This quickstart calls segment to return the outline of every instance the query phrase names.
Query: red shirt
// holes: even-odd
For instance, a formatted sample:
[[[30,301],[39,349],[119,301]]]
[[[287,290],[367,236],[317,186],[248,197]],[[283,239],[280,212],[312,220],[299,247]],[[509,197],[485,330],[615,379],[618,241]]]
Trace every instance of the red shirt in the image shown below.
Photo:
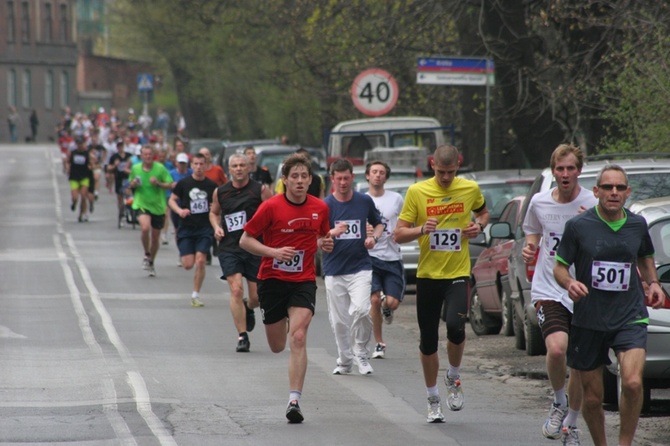
[[[252,237],[257,238],[262,235],[264,243],[268,247],[278,248],[290,246],[300,251],[290,263],[282,264],[271,257],[263,257],[257,278],[263,280],[274,278],[289,282],[297,282],[314,281],[316,277],[314,258],[317,250],[316,238],[325,236],[330,229],[329,220],[329,207],[321,200],[308,194],[305,203],[297,205],[289,202],[284,193],[273,197],[263,202],[249,222],[244,226],[244,230]]]
[[[227,176],[221,166],[217,165],[212,165],[211,168],[205,171],[204,175],[208,178],[213,181],[219,186],[228,182]]]

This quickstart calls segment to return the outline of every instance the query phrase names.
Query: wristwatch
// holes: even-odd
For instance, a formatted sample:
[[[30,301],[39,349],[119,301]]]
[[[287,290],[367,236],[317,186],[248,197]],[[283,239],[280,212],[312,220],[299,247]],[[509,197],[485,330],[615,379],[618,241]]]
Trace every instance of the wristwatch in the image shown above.
[[[377,243],[379,238],[378,237],[373,235],[372,238],[374,239],[375,243]]]
[[[483,223],[475,222],[479,225],[481,232],[484,232],[485,225],[481,224]]]

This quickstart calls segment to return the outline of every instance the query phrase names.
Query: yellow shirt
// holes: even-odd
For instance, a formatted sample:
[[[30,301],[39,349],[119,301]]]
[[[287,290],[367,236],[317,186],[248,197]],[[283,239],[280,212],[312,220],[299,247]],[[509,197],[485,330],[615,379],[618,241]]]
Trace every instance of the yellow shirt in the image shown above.
[[[399,219],[417,226],[423,225],[429,217],[438,219],[437,232],[424,235],[419,238],[420,252],[417,273],[417,278],[442,279],[451,279],[459,277],[470,277],[469,239],[462,237],[462,230],[470,223],[472,211],[481,209],[485,204],[485,200],[476,182],[458,177],[456,177],[448,188],[441,187],[433,177],[409,187]]]

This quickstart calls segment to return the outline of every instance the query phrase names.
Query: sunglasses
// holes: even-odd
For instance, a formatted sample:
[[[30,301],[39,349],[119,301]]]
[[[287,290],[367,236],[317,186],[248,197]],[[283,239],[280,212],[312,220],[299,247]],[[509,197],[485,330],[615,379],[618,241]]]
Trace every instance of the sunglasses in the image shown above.
[[[616,191],[621,192],[625,191],[628,189],[628,185],[622,184],[615,184],[617,185],[611,184],[601,184],[597,186],[597,187],[606,191],[611,191],[616,188]]]

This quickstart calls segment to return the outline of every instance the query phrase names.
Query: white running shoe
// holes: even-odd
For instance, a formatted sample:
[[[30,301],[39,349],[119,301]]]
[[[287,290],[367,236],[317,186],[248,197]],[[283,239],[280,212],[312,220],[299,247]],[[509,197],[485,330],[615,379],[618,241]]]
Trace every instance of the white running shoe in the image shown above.
[[[462,409],[464,404],[464,398],[463,391],[461,385],[460,376],[453,378],[448,377],[448,375],[445,375],[445,383],[447,387],[447,404],[450,410],[454,411],[458,411]]]
[[[443,414],[441,405],[440,396],[432,396],[428,397],[427,412],[427,423],[443,423],[445,419]]]
[[[571,426],[564,426],[561,430],[561,438],[563,446],[579,446],[581,445],[579,437],[580,430],[575,427]]]
[[[345,366],[340,364],[338,360],[336,368],[333,370],[333,374],[336,375],[346,375],[351,373],[352,371],[352,365]]]
[[[368,358],[363,356],[355,356],[354,358],[354,362],[357,366],[360,374],[363,375],[367,375],[372,374],[374,370],[373,369],[369,362]]]
[[[562,432],[562,424],[568,413],[568,407],[562,407],[555,403],[552,403],[548,416],[542,428],[542,432],[545,437],[551,439],[557,439],[561,438]]]
[[[386,344],[382,343],[377,343],[374,351],[372,357],[374,359],[383,359],[385,356],[385,352]]]

